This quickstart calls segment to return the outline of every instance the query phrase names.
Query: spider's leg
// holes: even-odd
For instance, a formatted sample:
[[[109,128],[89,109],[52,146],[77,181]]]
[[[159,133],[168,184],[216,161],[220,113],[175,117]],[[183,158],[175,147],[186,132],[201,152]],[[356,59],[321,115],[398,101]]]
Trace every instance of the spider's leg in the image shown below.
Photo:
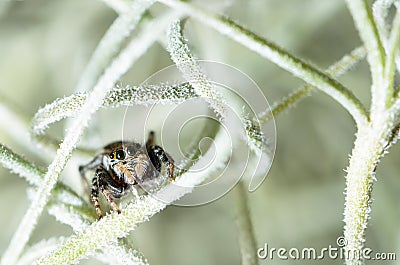
[[[101,175],[104,174],[102,171],[104,169],[100,168],[96,170],[96,172],[95,176],[92,180],[92,189],[90,194],[90,198],[93,203],[96,210],[97,216],[98,214],[99,219],[103,217],[99,202],[99,187]]]
[[[141,197],[139,195],[138,192],[134,186],[133,185],[131,189],[132,191],[132,192],[137,200],[139,198]]]
[[[122,172],[124,176],[126,182],[130,184],[130,185],[134,185],[137,181],[136,180],[130,171],[124,165],[120,164],[117,164],[113,167],[120,172]]]
[[[113,200],[114,198],[110,191],[105,187],[103,188],[102,189],[102,193],[107,200],[109,204],[110,204],[114,211],[116,211],[119,215],[121,212],[121,211],[119,207],[117,205]]]
[[[161,166],[160,162],[166,165],[167,169],[167,174],[170,181],[171,181],[175,180],[174,171],[174,161],[170,155],[163,150],[160,146],[155,145],[150,147],[149,155],[156,169],[159,171],[161,170]]]
[[[102,160],[103,154],[99,154],[91,161],[88,164],[79,166],[79,171],[83,184],[84,188],[87,193],[89,193],[90,187],[89,188],[89,183],[85,175],[86,172],[90,170],[93,170],[102,164]]]
[[[147,151],[149,151],[150,147],[155,145],[155,135],[154,131],[150,131],[148,137],[148,139],[146,143],[146,147]]]

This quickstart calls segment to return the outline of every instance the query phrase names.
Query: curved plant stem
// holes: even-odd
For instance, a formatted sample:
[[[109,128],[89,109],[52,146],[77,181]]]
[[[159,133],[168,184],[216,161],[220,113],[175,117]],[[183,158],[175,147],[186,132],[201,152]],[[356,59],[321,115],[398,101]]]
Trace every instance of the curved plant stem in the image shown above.
[[[135,42],[134,40],[129,43],[125,49],[112,63],[106,70],[102,77],[99,80],[87,100],[81,112],[74,122],[57,152],[55,159],[50,165],[47,172],[34,200],[23,218],[6,251],[2,259],[1,264],[6,265],[15,263],[26,244],[48,200],[51,191],[56,183],[61,172],[65,166],[71,155],[72,151],[75,147],[84,129],[87,125],[92,115],[102,104],[107,92],[114,84],[129,68],[132,64],[156,39],[155,35],[146,34],[140,38],[141,43]],[[156,30],[162,30],[165,24],[158,20],[158,28],[153,26],[154,32],[151,33],[157,35]],[[170,16],[162,17],[163,20],[167,19],[167,21],[171,21],[171,13]],[[130,10],[126,12],[132,12],[136,15],[136,11]]]
[[[82,74],[74,91],[78,92],[81,91],[90,91],[93,87],[103,71],[115,56],[121,47],[124,40],[128,37],[130,33],[136,26],[146,10],[156,1],[154,0],[133,0],[130,8],[134,12],[121,12],[121,17],[115,20],[113,24],[109,28],[98,45]],[[129,6],[122,11],[126,11]]]
[[[33,163],[25,159],[21,156],[12,151],[12,150],[1,144],[0,145],[0,164],[1,164],[12,172],[26,179],[28,183],[36,188],[42,185],[43,180],[46,173],[45,170],[37,166]],[[79,196],[64,184],[58,183],[55,189],[58,193],[64,192],[68,193],[69,197],[79,198]],[[57,196],[54,198],[57,199]]]
[[[211,83],[203,72],[195,59],[191,53],[182,33],[181,23],[179,20],[172,22],[168,30],[168,48],[171,58],[177,66],[177,67],[183,75],[186,81],[190,82],[195,92],[198,96],[203,98],[208,102],[210,106],[221,119],[222,121],[226,116],[225,109],[227,104],[219,93]]]
[[[400,11],[398,8],[394,19],[392,28],[387,47],[387,53],[385,65],[385,69],[382,88],[386,90],[387,95],[386,99],[385,106],[389,106],[393,103],[392,101],[394,94],[394,79],[396,67],[396,60],[398,53],[399,49],[400,35]]]
[[[384,51],[370,7],[366,0],[346,0],[347,5],[353,17],[356,26],[359,32],[361,38],[367,50],[367,59],[370,66],[372,81],[371,91],[372,95],[371,113],[376,114],[375,109],[377,109],[380,113],[385,107],[385,105],[388,100],[386,91],[381,88],[380,83],[384,80],[382,80],[384,69],[384,61],[385,56]]]
[[[385,21],[388,15],[390,6],[397,0],[376,0],[373,5],[372,10],[373,15],[376,25],[382,44],[386,50],[386,44],[389,33],[387,25]]]
[[[125,246],[113,243],[112,243],[102,250],[103,253],[96,254],[96,258],[103,262],[107,260],[110,265],[149,265],[148,261],[142,257],[141,253],[135,250],[129,249]]]
[[[309,95],[314,88],[313,86],[309,85],[305,85],[281,100],[282,101],[277,102],[271,107],[271,111],[266,111],[259,114],[258,117],[261,123],[264,124],[268,123],[272,118],[293,107],[300,101]],[[325,72],[335,78],[338,77],[346,72],[362,59],[365,57],[366,52],[364,47],[358,47],[353,50],[350,54],[346,55],[337,62],[329,67]]]
[[[12,172],[17,174],[25,178],[31,185],[40,186],[44,172],[32,163],[29,162],[8,148],[1,144],[0,145],[0,164],[7,168]]]
[[[55,238],[53,237],[39,242],[28,249],[20,259],[17,264],[18,265],[30,265],[37,259],[44,255],[50,251],[54,250],[58,244],[59,244],[65,239],[61,238]]]
[[[198,19],[203,23],[211,27],[261,55],[310,84],[323,91],[333,98],[338,102],[351,114],[358,125],[365,124],[368,120],[367,112],[361,102],[346,88],[335,80],[314,67],[297,58],[271,42],[258,36],[229,19],[225,17],[216,15],[209,12],[204,9],[189,3],[177,0],[160,0],[158,1]]]
[[[230,147],[226,140],[227,135],[224,130],[219,130],[217,126],[214,130],[218,131],[214,143],[216,147],[217,153],[213,162],[212,166],[208,167],[201,175],[190,172],[186,172],[173,183],[167,186],[152,196],[146,196],[128,204],[122,211],[121,214],[114,212],[106,216],[83,231],[69,238],[60,248],[39,260],[36,264],[44,265],[49,264],[70,264],[76,262],[95,250],[103,247],[119,238],[123,237],[136,228],[138,224],[149,220],[150,217],[164,209],[167,205],[193,190],[193,187],[201,183],[208,177],[220,168],[230,154]],[[159,200],[164,197],[165,201]],[[212,149],[207,152],[214,152]]]
[[[398,9],[400,4],[397,0],[378,0],[374,2],[373,7],[373,13],[379,35],[380,35],[382,44],[385,49],[387,57],[388,56],[390,56],[390,51],[388,51],[389,31],[388,23],[386,23],[386,20],[388,16],[390,7],[394,4]],[[397,55],[395,59],[396,68],[400,73],[400,56]],[[393,22],[392,30],[396,28]]]
[[[235,210],[237,231],[241,255],[241,265],[258,265],[257,246],[253,228],[250,216],[250,211],[247,198],[248,194],[246,191],[245,184],[241,180],[233,190],[233,201]]]
[[[102,103],[102,107],[107,108],[114,108],[122,106],[142,105],[161,104],[177,104],[189,99],[197,97],[192,87],[189,83],[180,83],[182,84],[170,85],[163,84],[159,85],[144,85],[133,87],[127,86],[123,88],[119,87],[115,88],[108,92],[106,97]],[[77,116],[81,111],[88,97],[88,93],[84,92],[75,94],[62,98],[58,99],[38,110],[31,122],[31,131],[34,136],[43,135],[46,129],[52,124],[66,118]]]
[[[384,154],[390,139],[394,115],[386,113],[382,115],[380,120],[367,126],[360,127],[356,135],[356,139],[347,171],[345,197],[344,222],[345,222],[344,235],[347,242],[345,249],[347,253],[361,253],[364,246],[366,228],[370,217],[372,198],[372,187],[375,180],[375,171],[380,159]],[[364,264],[362,258],[350,255],[346,257],[346,264],[351,265],[359,265]]]

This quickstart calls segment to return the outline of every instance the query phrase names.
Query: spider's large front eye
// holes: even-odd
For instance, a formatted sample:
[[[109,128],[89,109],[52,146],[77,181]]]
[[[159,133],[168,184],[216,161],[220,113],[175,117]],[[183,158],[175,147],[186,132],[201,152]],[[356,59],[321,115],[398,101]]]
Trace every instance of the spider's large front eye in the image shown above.
[[[125,157],[125,152],[123,150],[120,150],[116,151],[116,158],[119,160],[123,160]]]

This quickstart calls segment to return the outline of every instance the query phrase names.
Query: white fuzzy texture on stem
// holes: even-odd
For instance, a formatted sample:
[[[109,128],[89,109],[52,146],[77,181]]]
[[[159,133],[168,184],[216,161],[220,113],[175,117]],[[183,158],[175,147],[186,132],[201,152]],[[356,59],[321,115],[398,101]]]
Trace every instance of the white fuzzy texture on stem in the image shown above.
[[[41,241],[30,247],[18,261],[17,265],[30,265],[36,260],[47,253],[48,253],[56,248],[64,239],[64,238],[60,237],[62,238],[51,238],[44,240]]]
[[[102,104],[102,107],[113,108],[122,106],[143,105],[147,106],[153,104],[176,104],[192,98],[198,97],[189,83],[181,83],[183,84],[169,85],[165,84],[155,85],[142,85],[134,87],[127,86],[125,87],[117,87],[108,92],[108,93]],[[70,117],[74,117],[78,115],[82,109],[89,94],[84,92],[75,94],[62,98],[58,99],[38,110],[31,123],[32,131],[33,136],[44,134],[45,130],[52,124],[63,119]]]
[[[59,249],[53,253],[41,259],[37,264],[65,264],[74,263],[83,257],[89,255],[109,242],[115,242],[117,238],[124,237],[127,233],[136,228],[138,224],[148,220],[152,216],[162,210],[169,204],[186,194],[191,192],[196,185],[200,184],[213,173],[222,167],[231,153],[231,147],[229,141],[224,140],[229,136],[224,130],[220,130],[216,136],[214,142],[217,152],[212,165],[204,170],[199,174],[195,172],[189,172],[185,173],[174,182],[161,190],[153,197],[147,196],[127,205],[120,214],[113,213],[96,222],[80,233],[72,237]],[[192,69],[197,72],[200,71],[199,66],[192,61]],[[202,79],[196,81],[208,83],[208,80]],[[203,159],[208,159],[206,154],[199,162]],[[163,197],[163,202],[158,199]],[[214,152],[214,149],[207,152]],[[185,52],[189,53],[189,49]]]
[[[149,265],[147,259],[143,258],[141,254],[137,250],[127,249],[126,247],[113,242],[106,246],[108,247],[102,249],[102,253],[97,253],[96,256],[97,259],[102,262],[107,261],[108,264],[113,265]]]
[[[386,21],[389,12],[389,8],[394,4],[396,4],[396,8],[399,8],[399,2],[396,0],[378,0],[374,2],[373,7],[373,13],[376,24],[378,31],[379,34],[381,38],[382,44],[385,49],[386,55],[389,56],[388,46],[389,30],[390,30]],[[400,72],[400,56],[396,55],[395,61],[396,67],[398,72]],[[394,25],[391,30],[395,29]]]
[[[191,53],[189,48],[181,32],[180,20],[172,22],[168,31],[168,49],[172,59],[182,74],[186,81],[190,82],[197,94],[208,102],[210,106],[222,120],[226,115],[226,103],[219,92],[218,92],[207,78],[206,74],[204,73]]]
[[[248,194],[243,182],[239,182],[233,190],[233,200],[235,211],[237,236],[238,238],[241,256],[241,265],[259,265],[259,259],[257,256],[257,244],[251,219],[251,216],[248,199]]]
[[[289,94],[280,101],[274,103],[270,110],[263,111],[257,115],[259,120],[261,124],[265,124],[271,120],[275,116],[283,112],[288,110],[296,105],[299,101],[303,99],[310,94],[314,87],[310,85],[306,85]],[[365,57],[366,52],[364,47],[359,47],[344,56],[338,61],[330,66],[325,72],[335,78],[347,72]]]
[[[396,66],[396,60],[398,53],[399,49],[400,35],[400,11],[398,8],[395,16],[391,32],[387,44],[387,54],[385,64],[385,70],[383,78],[383,83],[381,89],[385,90],[387,95],[385,99],[385,107],[391,106],[393,102],[392,102],[394,94],[394,81]]]
[[[212,165],[205,170],[200,174],[189,172],[184,174],[172,184],[170,184],[153,196],[146,196],[134,202],[130,203],[122,210],[121,214],[114,212],[106,216],[83,231],[71,237],[58,249],[54,252],[40,259],[36,264],[44,265],[49,264],[69,264],[74,263],[86,256],[94,253],[94,251],[107,245],[111,242],[115,242],[119,238],[125,237],[128,233],[136,228],[138,224],[149,220],[150,217],[164,209],[169,203],[174,201],[191,192],[194,186],[200,184],[217,170],[221,168],[230,154],[230,145],[226,139],[226,131],[220,130],[215,139],[215,150],[219,150],[216,155]],[[166,198],[165,202],[158,201],[159,197]],[[207,152],[214,152],[212,149]]]
[[[384,61],[385,56],[379,34],[369,6],[366,0],[346,0],[347,5],[352,15],[360,36],[367,50],[367,58],[370,68],[372,79],[371,93],[372,98],[371,109],[371,119],[375,118],[374,116],[382,112],[385,108],[385,104],[387,101],[387,91],[383,89],[380,85],[381,84],[384,71]]]
[[[151,29],[144,30],[143,33],[129,43],[122,53],[114,60],[97,83],[92,92],[89,96],[80,114],[73,123],[59,149],[44,178],[43,185],[40,186],[36,196],[28,210],[24,216],[6,251],[3,256],[1,264],[6,265],[14,264],[29,239],[32,232],[48,200],[50,193],[57,181],[58,177],[64,168],[84,129],[88,124],[93,113],[100,107],[107,92],[114,84],[148,48],[157,39],[157,35],[163,30],[167,22],[176,17],[175,13],[168,13],[168,15],[160,18],[151,23]]]
[[[90,91],[93,87],[103,71],[108,66],[112,59],[117,53],[121,47],[124,40],[129,36],[131,32],[136,26],[146,10],[156,1],[154,0],[133,0],[131,6],[127,7],[133,12],[121,12],[121,16],[117,19],[114,22],[109,28],[99,43],[97,47],[82,74],[74,91],[80,92],[81,91]],[[122,10],[127,10],[127,8]]]
[[[344,234],[347,244],[344,249],[352,254],[355,251],[361,252],[364,246],[365,238],[365,233],[370,216],[372,199],[372,187],[375,180],[375,170],[380,158],[384,155],[388,140],[391,135],[391,129],[393,125],[393,115],[380,115],[381,119],[372,124],[359,128],[356,137],[355,145],[352,153],[347,171],[346,182],[344,219],[345,225],[344,230]],[[351,265],[359,265],[364,264],[362,258],[346,256],[346,264]]]
[[[81,211],[77,211],[74,207],[82,207],[83,201],[75,194],[71,194],[71,190],[65,190],[65,186],[58,185],[60,186],[55,188],[49,209],[48,208],[49,214],[54,215],[59,222],[70,225],[75,231],[81,231],[96,219],[84,215]],[[11,150],[0,144],[0,163],[5,167],[24,178],[32,185],[36,187],[40,186],[42,184],[45,173],[43,170],[11,151]],[[52,250],[54,250],[61,241],[61,239],[50,239],[48,240],[42,241],[29,248],[23,256],[18,261],[18,265],[26,264],[30,264],[34,261]],[[126,249],[120,246],[116,245],[104,250],[103,257],[110,259],[110,257],[114,257],[110,264],[139,264],[137,265],[146,264],[141,257],[134,257],[135,251],[126,251]],[[114,261],[115,257],[119,257],[120,263]],[[35,194],[36,192],[31,193]]]
[[[358,125],[365,124],[368,120],[366,111],[361,102],[346,88],[335,80],[308,64],[295,57],[276,45],[258,36],[226,18],[212,14],[205,10],[190,3],[184,2],[177,0],[158,0],[158,1],[198,19],[203,23],[213,28],[222,34],[227,36],[261,55],[310,84],[325,92],[339,103],[351,114]]]
[[[182,32],[180,21],[176,21],[170,24],[168,35],[168,48],[172,59],[175,63],[177,67],[183,75],[186,81],[190,83],[198,95],[208,102],[210,106],[220,118],[222,123],[227,117],[227,108],[231,109],[241,120],[245,135],[240,136],[245,140],[251,151],[252,158],[260,162],[262,158],[266,158],[263,162],[266,166],[256,174],[265,176],[270,165],[270,160],[272,156],[267,149],[266,138],[260,127],[260,124],[257,118],[253,119],[244,109],[245,103],[235,94],[230,94],[227,89],[217,90],[212,81],[214,80],[209,80],[192,54]],[[249,186],[249,191],[254,191],[261,182],[254,185],[252,177]]]
[[[45,173],[33,164],[26,161],[20,156],[16,154],[6,147],[0,143],[0,164],[9,169],[10,171],[23,177],[32,185],[39,186],[42,182],[41,176]]]
[[[29,133],[28,119],[21,113],[19,111],[16,106],[12,106],[7,103],[5,99],[1,99],[0,102],[0,128],[9,135],[12,139],[21,146],[29,149],[29,151],[33,153],[39,157],[49,161],[51,161],[53,157],[52,155],[48,153],[38,149],[30,140]]]
[[[382,42],[383,45],[386,46],[387,39],[389,34],[389,30],[387,26],[386,20],[390,6],[392,5],[395,0],[376,0],[373,5],[373,10],[372,8],[374,18],[378,32],[381,38]]]

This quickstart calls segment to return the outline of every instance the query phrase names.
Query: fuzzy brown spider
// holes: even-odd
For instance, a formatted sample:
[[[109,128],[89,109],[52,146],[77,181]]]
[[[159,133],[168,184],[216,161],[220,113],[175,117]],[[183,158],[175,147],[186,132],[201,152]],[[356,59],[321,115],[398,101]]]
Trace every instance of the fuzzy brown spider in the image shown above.
[[[114,201],[115,198],[119,198],[131,191],[138,197],[137,189],[133,186],[139,185],[140,186],[145,183],[157,179],[160,175],[162,164],[166,165],[168,180],[174,181],[174,161],[169,154],[164,151],[160,146],[155,145],[154,132],[150,132],[145,147],[135,142],[123,141],[117,141],[107,145],[96,155],[92,161],[85,165],[79,167],[80,174],[88,187],[88,183],[84,173],[90,170],[94,170],[95,174],[92,180],[92,186],[90,198],[94,205],[99,219],[103,217],[99,202],[99,192],[101,192],[115,212],[122,212]]]

